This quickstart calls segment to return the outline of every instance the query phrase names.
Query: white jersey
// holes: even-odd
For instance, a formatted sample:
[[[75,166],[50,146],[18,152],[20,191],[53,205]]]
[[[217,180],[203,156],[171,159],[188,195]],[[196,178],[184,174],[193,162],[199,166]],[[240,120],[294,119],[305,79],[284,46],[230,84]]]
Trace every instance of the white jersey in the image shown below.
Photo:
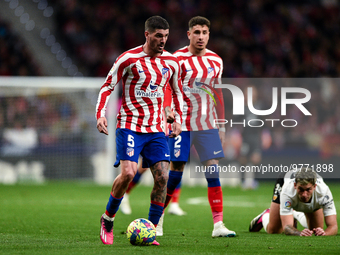
[[[284,183],[280,197],[280,215],[292,215],[294,210],[306,213],[311,213],[319,209],[323,208],[324,216],[336,215],[336,210],[332,194],[329,188],[325,183],[322,178],[318,175],[316,183],[316,187],[313,193],[311,201],[308,203],[301,202],[298,197],[298,194],[295,188],[294,189],[295,178],[287,178],[287,174],[285,177]]]

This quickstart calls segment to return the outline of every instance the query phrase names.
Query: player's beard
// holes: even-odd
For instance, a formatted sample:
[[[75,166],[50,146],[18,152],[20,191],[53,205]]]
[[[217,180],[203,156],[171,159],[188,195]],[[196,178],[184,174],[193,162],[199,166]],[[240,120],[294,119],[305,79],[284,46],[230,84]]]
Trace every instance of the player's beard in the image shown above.
[[[157,51],[157,53],[162,53],[164,49],[164,45],[165,47],[164,43],[160,43],[162,44],[158,44],[156,47]]]
[[[156,53],[163,53],[164,48],[165,44],[163,43],[158,43],[156,42],[151,45],[152,46],[151,49]]]

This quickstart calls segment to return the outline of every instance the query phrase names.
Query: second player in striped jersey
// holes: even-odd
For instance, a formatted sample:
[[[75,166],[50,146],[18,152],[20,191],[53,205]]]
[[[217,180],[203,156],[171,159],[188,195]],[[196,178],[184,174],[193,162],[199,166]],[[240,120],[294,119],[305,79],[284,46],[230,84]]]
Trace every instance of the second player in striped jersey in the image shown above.
[[[204,54],[200,51],[198,54],[189,50],[189,47],[185,46],[174,53],[180,62],[181,74],[181,78],[183,86],[184,97],[182,131],[193,131],[213,129],[214,128],[214,120],[220,118],[224,119],[224,110],[222,90],[220,89],[214,89],[214,82],[221,79],[223,71],[223,63],[221,58],[214,52],[206,48]],[[195,47],[203,47],[203,41],[198,40]],[[205,33],[206,31],[201,32]]]
[[[223,197],[222,190],[218,174],[211,174],[218,166],[219,159],[224,157],[222,145],[225,133],[224,126],[219,130],[213,126],[213,120],[219,118],[224,119],[224,109],[222,91],[214,88],[213,83],[215,79],[220,79],[222,75],[223,69],[222,59],[215,53],[206,48],[209,38],[210,21],[204,17],[196,16],[189,21],[189,29],[187,33],[190,44],[178,50],[173,54],[179,59],[181,70],[181,77],[183,85],[184,97],[182,133],[173,139],[169,139],[169,144],[171,160],[165,207],[167,206],[177,185],[181,181],[184,167],[189,158],[191,145],[194,145],[196,150],[203,165],[210,169],[205,175],[208,185],[208,198],[212,212],[214,227],[212,234],[213,237],[235,237],[235,232],[226,228],[223,222]],[[161,223],[156,227],[157,233],[162,233]],[[215,106],[215,101],[219,103],[218,107]],[[164,219],[162,215],[160,222]]]

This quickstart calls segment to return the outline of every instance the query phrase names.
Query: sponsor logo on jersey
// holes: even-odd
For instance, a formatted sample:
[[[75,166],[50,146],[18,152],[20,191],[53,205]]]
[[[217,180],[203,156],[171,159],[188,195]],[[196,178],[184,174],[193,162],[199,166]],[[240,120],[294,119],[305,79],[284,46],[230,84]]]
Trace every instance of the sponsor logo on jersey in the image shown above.
[[[285,207],[290,208],[291,208],[291,202],[290,201],[286,201],[285,203]]]
[[[277,195],[273,195],[273,200],[275,201],[276,200],[278,196]]]
[[[148,92],[141,90],[135,90],[135,96],[137,97],[141,97],[156,98],[163,97],[164,95],[164,93],[161,93],[157,91],[153,92]]]
[[[330,198],[327,194],[322,200],[321,205],[324,207],[328,206],[333,203],[334,200],[333,199],[329,200]]]
[[[327,200],[329,200],[329,196],[327,195],[323,197],[321,204],[323,205],[327,203]]]
[[[174,151],[174,155],[177,159],[180,155],[180,149],[175,149]]]
[[[214,102],[215,106],[217,106],[217,104],[213,94],[215,94],[217,98],[220,102],[221,106],[222,105],[222,101],[221,99],[214,88],[210,85],[203,82],[195,81],[195,84],[196,88],[192,88],[190,91],[192,92],[190,93],[196,93],[200,94],[203,93],[207,93],[211,98]],[[200,91],[201,89],[201,93]]]
[[[278,182],[275,187],[274,194],[280,194],[282,190],[282,188]]]
[[[149,91],[150,89],[153,93],[156,89],[157,91],[158,85],[153,84],[153,82],[151,79],[149,86]]]
[[[163,97],[164,95],[163,91],[160,92],[158,91],[159,85],[157,85],[153,84],[153,81],[151,79],[150,83],[145,91],[140,89],[136,89],[135,92],[135,96],[137,97],[141,97],[156,98]]]
[[[183,86],[183,92],[191,92],[191,90],[189,86]]]
[[[132,157],[134,154],[134,148],[129,148],[131,147],[127,148],[126,152],[129,157]]]
[[[204,85],[204,83],[203,82],[195,81],[195,85],[196,87],[200,87]]]
[[[206,92],[202,90],[195,88],[190,88],[190,93],[195,94],[206,94]]]

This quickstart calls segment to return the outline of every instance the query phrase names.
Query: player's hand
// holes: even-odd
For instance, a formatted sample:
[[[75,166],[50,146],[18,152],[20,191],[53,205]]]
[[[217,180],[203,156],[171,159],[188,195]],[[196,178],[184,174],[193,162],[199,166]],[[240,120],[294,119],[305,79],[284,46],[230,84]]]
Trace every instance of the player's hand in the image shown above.
[[[313,235],[313,231],[308,229],[305,229],[301,231],[300,236],[312,236]]]
[[[317,236],[325,236],[326,235],[324,230],[322,228],[318,227],[319,228],[314,228],[313,231],[316,237]]]
[[[167,123],[173,123],[175,119],[175,115],[174,113],[168,105],[165,109],[164,109],[167,120]]]
[[[172,133],[168,136],[171,138],[178,136],[182,131],[182,128],[180,124],[176,122],[175,121],[172,125]]]
[[[107,119],[104,117],[100,117],[97,121],[97,128],[100,133],[104,133],[104,134],[108,135],[107,124]]]

